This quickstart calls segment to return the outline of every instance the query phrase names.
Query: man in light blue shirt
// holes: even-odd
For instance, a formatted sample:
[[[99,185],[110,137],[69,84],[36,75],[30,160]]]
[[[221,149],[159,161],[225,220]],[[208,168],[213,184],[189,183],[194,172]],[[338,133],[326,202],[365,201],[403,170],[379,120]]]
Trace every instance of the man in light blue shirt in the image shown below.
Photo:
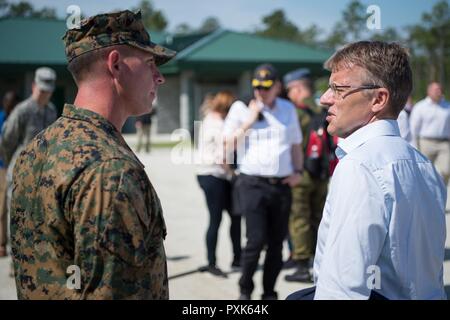
[[[336,153],[340,160],[332,178],[319,230],[314,267],[314,278],[316,287],[294,293],[287,299],[446,299],[443,282],[443,267],[446,231],[445,216],[446,189],[442,179],[428,159],[401,138],[396,118],[404,106],[412,87],[411,71],[406,50],[397,44],[364,41],[347,45],[332,56],[324,65],[332,72],[329,88],[321,98],[321,103],[328,106],[328,132],[345,139],[339,143]]]

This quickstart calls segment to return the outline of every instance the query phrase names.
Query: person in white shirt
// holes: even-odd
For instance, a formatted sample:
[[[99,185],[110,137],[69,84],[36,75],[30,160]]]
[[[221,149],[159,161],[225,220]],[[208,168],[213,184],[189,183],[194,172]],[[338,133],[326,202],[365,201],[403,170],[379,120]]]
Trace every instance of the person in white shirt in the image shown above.
[[[427,97],[416,104],[411,114],[410,123],[413,141],[420,151],[430,159],[444,179],[447,186],[450,178],[450,104],[443,99],[442,88],[439,83],[434,82],[428,85],[427,93]]]
[[[412,87],[412,75],[407,51],[396,43],[362,41],[350,44],[336,52],[324,65],[331,71],[329,88],[321,98],[321,103],[328,106],[328,133],[344,138],[338,145],[336,153],[340,160],[332,178],[319,230],[314,267],[315,287],[292,294],[287,299],[446,299],[443,281],[443,264],[445,252],[446,225],[445,221],[446,187],[430,160],[401,138],[396,118],[404,106]]]
[[[208,266],[201,268],[201,271],[207,271],[215,275],[224,277],[225,273],[217,267],[216,260],[216,252],[218,233],[222,218],[222,214],[224,210],[228,212],[231,221],[230,228],[230,236],[232,241],[233,253],[234,257],[231,266],[236,269],[240,266],[241,250],[241,216],[232,212],[231,197],[231,169],[225,161],[223,131],[224,120],[229,110],[232,103],[236,100],[233,94],[227,91],[221,91],[216,94],[209,103],[204,104],[204,110],[205,116],[202,122],[198,149],[200,158],[200,164],[197,169],[197,178],[200,186],[204,192],[209,213],[209,224],[206,235],[206,241]]]
[[[254,289],[253,276],[256,270],[261,251],[267,247],[265,258],[263,277],[263,299],[277,299],[277,294],[274,289],[276,280],[282,268],[282,247],[288,231],[288,222],[292,199],[291,188],[299,183],[303,168],[302,137],[295,107],[288,101],[277,97],[281,88],[281,83],[276,70],[272,65],[265,64],[257,67],[254,74],[252,82],[255,100],[250,101],[248,108],[243,102],[238,101],[233,104],[227,117],[225,123],[224,133],[227,137],[228,145],[233,146],[237,144],[237,160],[240,173],[235,184],[235,193],[240,210],[245,218],[247,242],[242,254],[242,275],[239,281],[240,291],[240,299],[249,300]]]

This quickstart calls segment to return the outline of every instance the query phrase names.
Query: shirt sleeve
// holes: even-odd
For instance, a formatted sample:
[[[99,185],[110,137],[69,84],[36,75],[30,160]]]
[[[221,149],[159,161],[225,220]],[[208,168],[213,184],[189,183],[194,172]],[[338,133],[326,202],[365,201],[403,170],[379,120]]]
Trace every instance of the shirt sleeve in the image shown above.
[[[243,108],[246,108],[246,106],[243,102],[238,100],[232,104],[225,120],[223,131],[225,137],[229,137],[233,135],[237,129],[241,126],[243,121],[242,118],[242,114]]]
[[[303,140],[302,132],[300,126],[298,116],[296,112],[295,107],[292,107],[292,116],[293,120],[291,125],[290,128],[291,144],[301,144]]]
[[[111,160],[97,166],[84,175],[72,189],[73,201],[72,211],[75,221],[75,262],[80,266],[82,299],[168,299],[167,272],[163,240],[165,236],[165,226],[159,201],[143,170],[132,166],[125,160]]]
[[[328,216],[330,220],[326,222],[329,228],[327,238],[324,242],[324,246],[320,255],[320,270],[317,270],[316,289],[315,299],[321,300],[326,299],[368,299],[374,286],[372,281],[374,273],[379,271],[376,265],[381,253],[388,231],[388,220],[384,203],[384,197],[376,179],[370,170],[358,162],[346,159],[339,164],[339,170],[336,170],[331,187],[332,191],[325,206],[324,217]],[[319,229],[319,244],[323,241]]]

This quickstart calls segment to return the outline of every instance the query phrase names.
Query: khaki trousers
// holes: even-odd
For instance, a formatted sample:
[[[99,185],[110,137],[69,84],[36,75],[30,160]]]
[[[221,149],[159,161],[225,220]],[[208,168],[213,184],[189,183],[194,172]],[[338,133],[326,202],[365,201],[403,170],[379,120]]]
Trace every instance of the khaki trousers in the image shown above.
[[[446,186],[448,186],[450,175],[450,140],[442,140],[434,139],[420,138],[418,147],[421,152],[431,160],[439,174],[443,177]]]

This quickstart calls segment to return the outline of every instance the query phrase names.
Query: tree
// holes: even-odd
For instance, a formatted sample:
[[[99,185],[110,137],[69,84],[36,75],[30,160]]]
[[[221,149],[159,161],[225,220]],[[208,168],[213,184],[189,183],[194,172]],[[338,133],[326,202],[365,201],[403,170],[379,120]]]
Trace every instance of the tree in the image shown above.
[[[365,7],[357,0],[353,0],[343,12],[342,15],[342,24],[345,31],[351,36],[353,41],[359,40],[361,36],[361,31],[364,30],[365,25],[366,21],[369,16],[365,11]]]
[[[9,4],[8,4],[6,0],[0,0],[0,17],[4,16],[6,13],[8,9]]]
[[[331,48],[336,49],[341,46],[345,44],[347,41],[346,32],[345,32],[343,24],[341,22],[337,22],[334,26],[331,33],[328,36],[325,40],[324,43],[325,46]]]
[[[175,27],[174,33],[177,34],[186,34],[194,32],[194,30],[191,26],[186,23],[181,23]]]
[[[335,49],[349,42],[354,41],[361,40],[362,35],[365,28],[366,21],[369,16],[370,15],[366,13],[365,8],[358,0],[352,0],[342,13],[341,18],[334,26],[332,30],[324,42],[325,46]]]
[[[288,40],[296,40],[298,36],[299,32],[298,28],[291,22],[287,20],[287,19],[283,10],[276,10],[271,14],[263,17],[263,23],[266,27],[264,29],[256,32],[257,34],[265,36],[283,39]]]
[[[209,17],[205,19],[199,29],[198,32],[203,32],[207,33],[208,32],[212,32],[220,28],[220,21],[215,17]]]
[[[374,34],[371,38],[371,40],[378,41],[392,42],[397,41],[402,41],[402,39],[400,35],[398,34],[397,30],[391,27],[386,29],[383,32]]]
[[[0,0],[0,17],[25,17],[44,18],[57,19],[55,8],[44,7],[37,11],[33,6],[33,5],[26,1],[21,1],[17,3],[9,3],[5,0]]]
[[[303,30],[299,29],[298,31],[298,35],[296,40],[297,42],[313,46],[317,46],[319,41],[318,40],[318,36],[324,32],[321,28],[314,24],[313,24],[307,28]]]
[[[13,3],[9,4],[9,8],[8,11],[7,16],[12,17],[30,17],[34,13],[34,9],[32,5],[26,1],[22,1],[16,4]]]
[[[137,8],[133,10],[141,10],[142,18],[145,27],[152,30],[157,31],[164,31],[168,24],[167,20],[163,12],[159,10],[155,10],[151,1],[147,0],[142,0]]]
[[[447,0],[442,0],[433,6],[431,13],[424,13],[422,16],[422,23],[409,27],[409,42],[416,55],[416,60],[425,61],[429,74],[428,81],[440,81],[445,87],[446,81],[449,78],[450,70],[450,8]]]

